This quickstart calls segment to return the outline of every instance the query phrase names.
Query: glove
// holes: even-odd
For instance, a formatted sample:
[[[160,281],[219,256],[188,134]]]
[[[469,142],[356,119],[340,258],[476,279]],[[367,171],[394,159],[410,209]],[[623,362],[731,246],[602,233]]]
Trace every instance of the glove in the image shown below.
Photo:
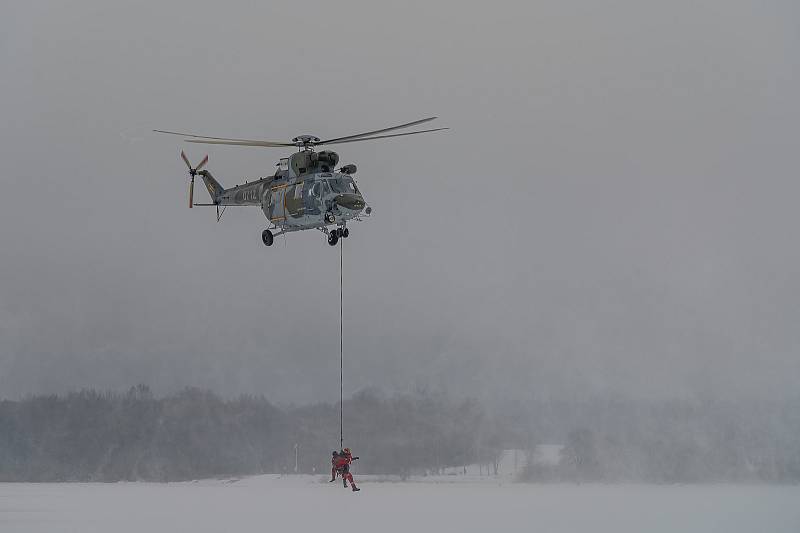
[[[359,458],[357,455],[356,457],[352,457],[352,460],[358,460]]]

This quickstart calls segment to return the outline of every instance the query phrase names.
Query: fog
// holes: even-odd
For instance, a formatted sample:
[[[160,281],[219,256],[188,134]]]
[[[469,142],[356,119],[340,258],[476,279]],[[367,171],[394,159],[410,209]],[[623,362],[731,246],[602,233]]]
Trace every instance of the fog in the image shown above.
[[[187,179],[179,149],[196,161],[208,152],[211,170],[225,187],[271,173],[285,150],[191,145],[150,131],[157,128],[209,135],[285,140],[306,133],[329,138],[435,115],[448,132],[337,146],[342,162],[358,164],[358,183],[375,216],[353,227],[344,247],[345,395],[367,388],[396,392],[428,389],[498,401],[614,394],[646,398],[784,399],[796,396],[800,375],[800,267],[797,163],[800,73],[797,3],[721,1],[652,3],[626,1],[572,3],[354,2],[263,3],[19,2],[4,5],[0,19],[0,398],[92,388],[121,390],[142,382],[165,395],[193,385],[227,396],[255,392],[279,403],[338,400],[338,254],[317,231],[292,234],[266,249],[258,238],[267,221],[259,209],[228,209],[219,225],[211,208],[186,209]]]

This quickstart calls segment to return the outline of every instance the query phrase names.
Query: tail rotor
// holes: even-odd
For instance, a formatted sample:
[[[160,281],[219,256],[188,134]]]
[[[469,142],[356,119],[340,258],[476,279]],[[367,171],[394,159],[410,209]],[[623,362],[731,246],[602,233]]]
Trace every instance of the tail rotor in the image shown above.
[[[198,171],[205,166],[208,162],[208,155],[205,156],[197,166],[193,168],[184,151],[182,150],[180,155],[183,160],[186,164],[189,170],[190,179],[189,192],[189,208],[193,208],[193,192],[195,177]]]

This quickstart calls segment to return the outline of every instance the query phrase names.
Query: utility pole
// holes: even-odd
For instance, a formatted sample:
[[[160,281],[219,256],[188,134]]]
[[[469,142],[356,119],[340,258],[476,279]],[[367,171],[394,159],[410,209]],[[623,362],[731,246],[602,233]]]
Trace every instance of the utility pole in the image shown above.
[[[298,454],[299,444],[295,442],[294,446],[295,456],[295,461],[294,472],[297,473],[298,471]]]

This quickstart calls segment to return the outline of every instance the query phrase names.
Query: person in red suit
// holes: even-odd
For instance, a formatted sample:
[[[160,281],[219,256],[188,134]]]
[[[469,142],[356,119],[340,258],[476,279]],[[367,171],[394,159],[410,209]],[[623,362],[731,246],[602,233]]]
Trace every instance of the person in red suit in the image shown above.
[[[334,482],[336,480],[337,468],[337,464],[339,460],[339,452],[334,450],[332,453],[331,466],[332,464],[331,473],[331,477],[330,482]]]
[[[350,472],[350,466],[354,460],[358,460],[360,458],[353,456],[349,448],[345,448],[340,452],[333,452],[332,461],[332,478],[330,481],[335,481],[336,474],[340,475],[343,480],[343,485],[346,489],[349,480],[353,492],[361,490],[355,484],[352,474]]]

